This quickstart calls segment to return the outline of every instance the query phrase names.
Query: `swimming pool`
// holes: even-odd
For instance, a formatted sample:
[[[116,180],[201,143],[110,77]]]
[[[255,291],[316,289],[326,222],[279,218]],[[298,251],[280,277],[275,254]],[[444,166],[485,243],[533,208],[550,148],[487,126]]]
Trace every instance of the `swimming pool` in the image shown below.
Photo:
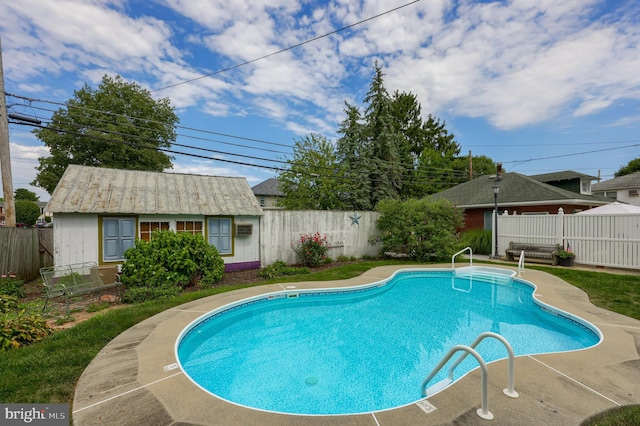
[[[262,410],[299,414],[341,414],[377,411],[409,404],[421,399],[421,383],[450,348],[459,344],[469,345],[481,332],[494,331],[507,339],[517,355],[577,350],[596,345],[602,337],[598,329],[580,319],[539,303],[532,297],[534,285],[525,281],[486,274],[456,274],[450,270],[400,270],[389,279],[375,284],[355,288],[306,291],[289,290],[249,299],[212,311],[190,324],[178,337],[175,350],[179,365],[190,379],[203,389],[227,401]],[[486,362],[506,358],[507,352],[498,341],[486,340],[476,348]],[[456,369],[455,381],[478,366],[477,361],[469,357]],[[443,379],[448,371],[445,367],[433,381]]]

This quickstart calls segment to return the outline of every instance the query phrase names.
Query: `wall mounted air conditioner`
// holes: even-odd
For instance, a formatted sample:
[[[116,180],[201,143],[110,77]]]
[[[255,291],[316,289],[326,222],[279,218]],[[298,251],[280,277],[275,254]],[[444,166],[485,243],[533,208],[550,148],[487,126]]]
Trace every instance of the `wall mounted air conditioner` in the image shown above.
[[[252,235],[253,228],[253,224],[249,223],[237,223],[236,222],[235,227],[236,233],[235,231],[236,236],[240,237],[243,236],[248,236]]]

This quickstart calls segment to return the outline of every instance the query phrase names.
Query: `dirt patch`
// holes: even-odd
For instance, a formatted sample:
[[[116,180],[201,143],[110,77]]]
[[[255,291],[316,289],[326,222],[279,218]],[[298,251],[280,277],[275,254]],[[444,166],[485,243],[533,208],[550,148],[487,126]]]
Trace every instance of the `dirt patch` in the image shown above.
[[[64,329],[72,327],[103,312],[128,306],[119,302],[115,293],[105,293],[98,296],[87,295],[72,300],[69,307],[70,317],[65,316],[66,307],[63,299],[57,298],[48,302],[45,315],[50,326],[55,329]],[[227,272],[225,273],[222,280],[214,285],[219,286],[232,286],[246,284],[254,284],[265,280],[258,276],[258,269]],[[25,284],[25,290],[26,296],[23,301],[40,302],[43,307],[45,299],[44,289],[41,280],[35,280]],[[330,264],[322,265],[310,269],[311,273],[346,265],[349,262],[335,262]],[[196,286],[185,291],[197,291]]]

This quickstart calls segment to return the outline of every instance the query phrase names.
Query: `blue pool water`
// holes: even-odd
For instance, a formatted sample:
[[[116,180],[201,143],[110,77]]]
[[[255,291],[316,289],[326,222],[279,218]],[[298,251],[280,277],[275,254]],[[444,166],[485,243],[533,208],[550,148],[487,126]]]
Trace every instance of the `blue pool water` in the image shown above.
[[[421,383],[452,346],[460,344],[470,345],[481,332],[492,331],[506,338],[518,355],[578,350],[595,345],[600,341],[600,333],[595,327],[569,314],[562,313],[533,301],[533,286],[510,278],[455,277],[450,270],[401,271],[389,280],[367,288],[353,288],[348,291],[283,292],[250,300],[229,308],[215,311],[201,318],[185,329],[176,343],[177,358],[186,375],[202,388],[228,401],[262,410],[300,414],[341,414],[377,411],[405,405],[421,399]],[[507,350],[495,339],[486,339],[476,348],[486,362],[506,358]],[[479,365],[473,357],[468,357],[456,370],[455,381]],[[445,378],[449,369],[446,365],[432,383]]]

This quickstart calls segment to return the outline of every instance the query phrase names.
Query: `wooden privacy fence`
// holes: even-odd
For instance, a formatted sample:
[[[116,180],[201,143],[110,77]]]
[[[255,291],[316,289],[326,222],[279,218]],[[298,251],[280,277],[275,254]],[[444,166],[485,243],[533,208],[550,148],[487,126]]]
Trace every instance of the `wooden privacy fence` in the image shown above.
[[[260,234],[260,242],[261,264],[265,266],[279,260],[292,264],[298,262],[290,244],[299,240],[301,234],[313,233],[317,232],[326,236],[332,247],[329,256],[335,259],[341,256],[352,256],[359,258],[365,255],[377,255],[380,250],[380,245],[369,245],[369,239],[372,235],[377,234],[376,221],[378,217],[378,213],[370,211],[351,212],[347,211],[325,211],[305,210],[301,211],[279,210],[265,210],[264,215],[261,219]]]
[[[6,228],[2,227],[0,230],[0,276],[9,273],[14,273],[20,278],[24,280],[30,280],[38,278],[40,268],[53,265],[53,229],[49,228]]]
[[[560,244],[566,248],[568,244],[576,255],[576,263],[599,266],[635,269],[640,269],[640,215],[612,214],[594,215],[564,214],[561,208],[557,215],[510,215],[506,212],[498,217],[498,255],[502,256],[510,241],[519,242],[528,242],[544,244]]]

